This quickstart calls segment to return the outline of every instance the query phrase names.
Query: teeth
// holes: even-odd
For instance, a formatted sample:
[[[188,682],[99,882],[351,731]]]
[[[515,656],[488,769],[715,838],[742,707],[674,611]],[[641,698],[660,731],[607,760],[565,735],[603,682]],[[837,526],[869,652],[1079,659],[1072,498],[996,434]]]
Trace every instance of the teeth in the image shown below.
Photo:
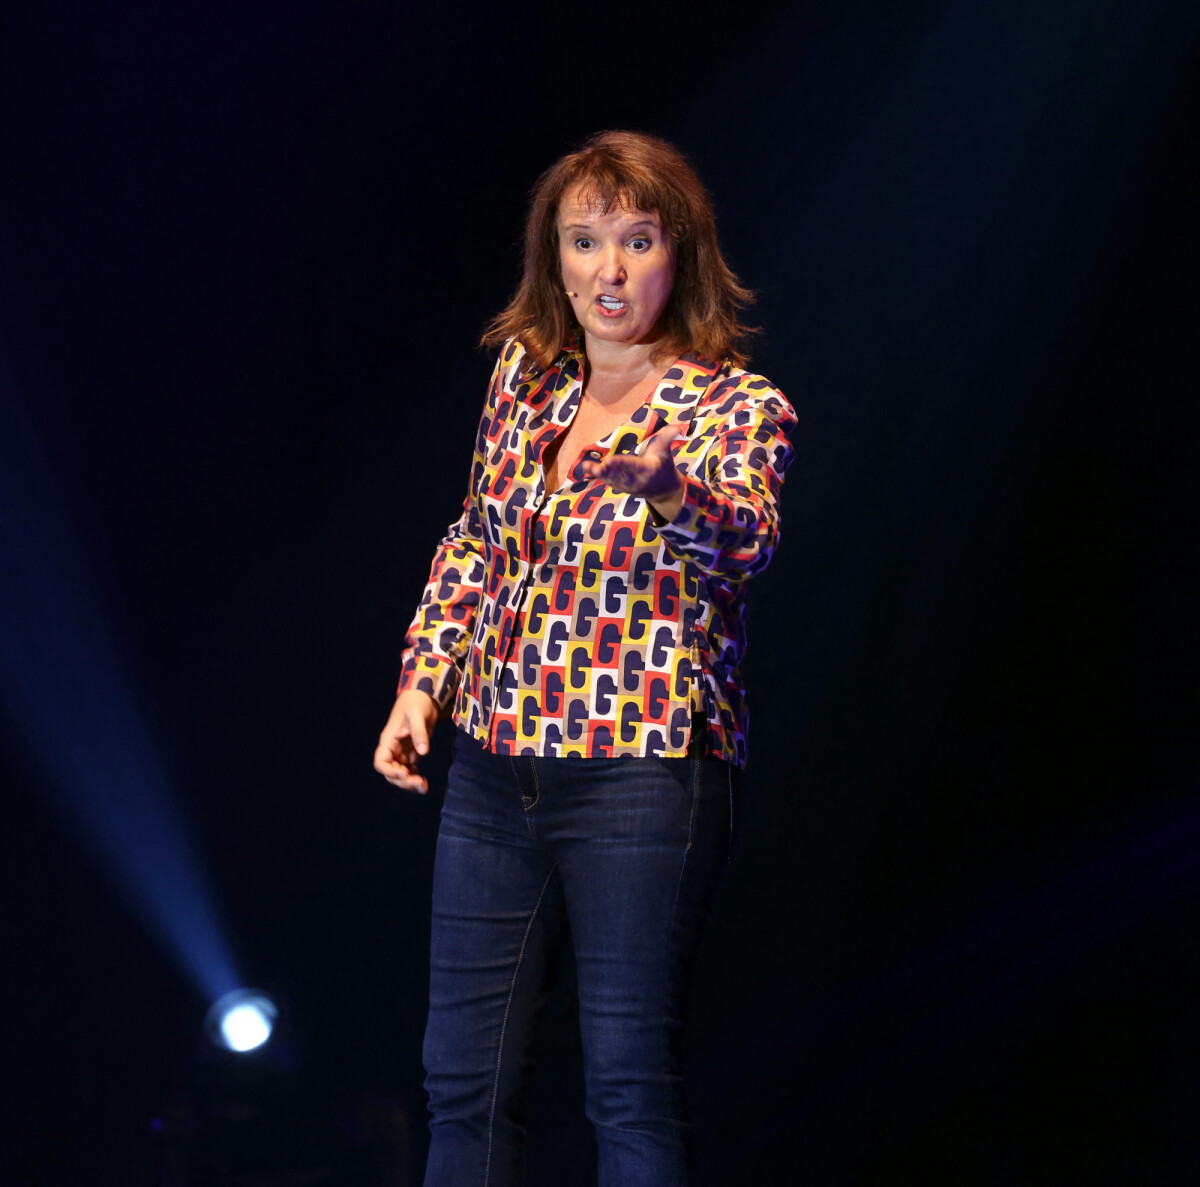
[[[619,299],[606,296],[601,296],[599,299],[601,304],[610,309],[616,309],[623,306],[624,302]]]

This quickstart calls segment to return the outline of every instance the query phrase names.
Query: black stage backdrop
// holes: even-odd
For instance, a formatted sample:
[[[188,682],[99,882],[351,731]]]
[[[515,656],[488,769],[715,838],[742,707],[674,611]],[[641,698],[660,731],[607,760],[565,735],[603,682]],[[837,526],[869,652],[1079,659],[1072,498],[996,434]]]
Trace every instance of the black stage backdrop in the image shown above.
[[[398,794],[371,772],[371,750],[392,698],[401,641],[437,539],[458,510],[490,360],[474,343],[516,282],[524,198],[539,171],[593,130],[634,126],[679,142],[711,185],[731,263],[759,294],[756,366],[792,397],[800,416],[779,554],[750,600],[752,752],[740,846],[703,947],[688,1047],[702,1183],[1193,1183],[1198,1169],[1200,794],[1196,781],[1197,312],[1200,19],[1191,3],[749,0],[708,21],[695,9],[320,2],[49,3],[7,11],[0,32],[0,376],[4,389],[4,1026],[6,1183],[409,1183],[424,1160],[420,1074],[431,856],[448,738],[439,738],[428,801]],[[206,994],[149,921],[182,867],[155,821],[175,816],[189,833],[239,974],[285,1001],[284,1062],[232,1105],[199,1036]],[[532,1087],[533,1183],[586,1183],[592,1154],[581,1108],[568,964],[544,1025]],[[158,817],[123,800],[140,749],[154,753],[167,803]],[[270,1117],[249,1099],[259,1088],[279,1105]],[[158,869],[135,890],[120,871]]]

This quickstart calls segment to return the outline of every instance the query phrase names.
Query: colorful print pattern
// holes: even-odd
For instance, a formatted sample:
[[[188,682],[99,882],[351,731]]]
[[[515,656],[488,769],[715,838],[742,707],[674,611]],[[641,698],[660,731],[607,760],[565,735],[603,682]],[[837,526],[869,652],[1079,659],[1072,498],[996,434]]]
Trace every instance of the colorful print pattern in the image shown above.
[[[546,492],[542,459],[550,443],[569,426],[582,394],[583,354],[569,348],[546,371],[522,375],[523,347],[511,339],[496,364],[479,428],[464,512],[441,543],[407,641],[399,687],[424,689],[445,709],[453,697],[455,722],[497,753],[594,757],[684,755],[696,714],[706,717],[706,751],[743,765],[746,757],[747,710],[738,666],[745,649],[743,594],[746,580],[766,567],[778,537],[778,493],[793,453],[786,437],[796,420],[789,402],[762,377],[690,354],[677,359],[652,395],[623,426],[579,452],[558,491]],[[672,447],[686,484],[683,506],[671,524],[661,523],[641,497],[619,494],[582,472],[585,457],[634,452],[653,432],[676,423],[683,431]]]

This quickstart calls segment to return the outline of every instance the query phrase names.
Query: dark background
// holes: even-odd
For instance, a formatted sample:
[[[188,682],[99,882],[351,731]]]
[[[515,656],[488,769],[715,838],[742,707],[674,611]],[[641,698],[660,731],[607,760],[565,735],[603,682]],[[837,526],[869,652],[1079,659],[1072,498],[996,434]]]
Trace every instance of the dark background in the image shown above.
[[[330,1166],[322,1182],[400,1182],[423,1161],[420,1075],[431,854],[447,738],[438,740],[428,801],[398,794],[371,772],[371,751],[392,699],[401,641],[437,539],[458,510],[490,360],[474,343],[516,282],[523,203],[536,174],[587,134],[609,126],[656,131],[685,148],[712,189],[730,262],[760,296],[754,366],[789,394],[799,413],[780,553],[751,598],[752,756],[741,844],[702,950],[688,1060],[704,1183],[1193,1183],[1198,1170],[1200,809],[1196,773],[1197,304],[1200,17],[1189,2],[748,2],[707,23],[693,8],[276,3],[49,4],[7,10],[0,27],[0,358],[5,434],[3,866],[5,1183],[150,1183],[169,1138],[216,1182],[299,1182],[304,1167]],[[197,851],[240,976],[284,999],[286,1062],[250,1088],[282,1101],[278,1117],[204,1110],[230,1086],[197,1037],[208,1002],[118,878],[120,846],[174,855],[135,800],[95,798],[122,778],[112,704],[130,705]],[[534,1085],[535,1181],[581,1183],[588,1159],[566,989],[550,1007]],[[224,1179],[204,1159],[218,1121],[241,1136]],[[121,836],[105,850],[82,820],[101,817]]]

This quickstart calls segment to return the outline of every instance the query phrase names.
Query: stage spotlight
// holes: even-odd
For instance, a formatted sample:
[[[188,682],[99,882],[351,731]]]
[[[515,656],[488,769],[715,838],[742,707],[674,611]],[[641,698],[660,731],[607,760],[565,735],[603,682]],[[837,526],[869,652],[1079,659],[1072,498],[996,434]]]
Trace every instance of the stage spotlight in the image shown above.
[[[205,1025],[209,1038],[217,1045],[238,1053],[247,1053],[264,1045],[271,1036],[279,1011],[274,1001],[263,991],[242,988],[225,994],[214,1003],[207,1015]]]

